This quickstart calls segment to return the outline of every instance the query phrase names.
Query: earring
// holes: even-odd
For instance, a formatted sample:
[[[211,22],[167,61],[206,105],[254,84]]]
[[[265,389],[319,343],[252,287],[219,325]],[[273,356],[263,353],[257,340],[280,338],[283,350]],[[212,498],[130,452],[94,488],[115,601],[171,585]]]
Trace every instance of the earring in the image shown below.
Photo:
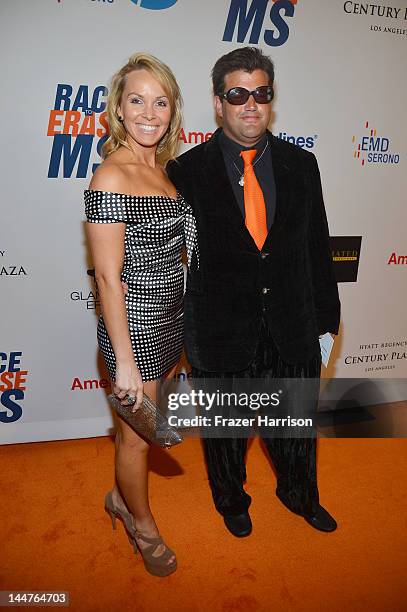
[[[121,116],[117,116],[118,119],[120,123],[123,123],[124,121],[122,117]]]

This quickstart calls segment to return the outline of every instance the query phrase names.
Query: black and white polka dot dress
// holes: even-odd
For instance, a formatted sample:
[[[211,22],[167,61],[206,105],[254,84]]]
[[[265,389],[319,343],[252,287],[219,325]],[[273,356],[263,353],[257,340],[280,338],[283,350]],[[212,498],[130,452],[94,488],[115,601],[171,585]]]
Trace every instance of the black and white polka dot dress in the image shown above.
[[[85,211],[88,223],[125,223],[125,253],[121,278],[128,284],[128,292],[125,299],[131,342],[136,362],[144,381],[157,379],[178,362],[183,346],[183,308],[184,274],[181,256],[182,246],[186,245],[189,267],[193,260],[199,265],[195,220],[190,207],[179,193],[176,199],[165,196],[134,196],[97,190],[85,190]],[[98,323],[97,334],[99,346],[104,357],[111,379],[115,381],[116,359],[102,316]]]

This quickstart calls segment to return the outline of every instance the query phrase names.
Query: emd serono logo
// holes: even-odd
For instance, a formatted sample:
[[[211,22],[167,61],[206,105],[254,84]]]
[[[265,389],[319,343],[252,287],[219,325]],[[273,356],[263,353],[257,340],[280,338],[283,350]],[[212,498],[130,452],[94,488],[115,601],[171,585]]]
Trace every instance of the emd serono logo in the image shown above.
[[[399,154],[390,152],[390,140],[388,137],[378,136],[376,128],[369,127],[369,123],[367,120],[364,126],[367,133],[358,139],[353,134],[352,141],[355,145],[354,152],[354,158],[360,161],[361,165],[364,166],[366,162],[370,164],[398,164],[400,160]]]

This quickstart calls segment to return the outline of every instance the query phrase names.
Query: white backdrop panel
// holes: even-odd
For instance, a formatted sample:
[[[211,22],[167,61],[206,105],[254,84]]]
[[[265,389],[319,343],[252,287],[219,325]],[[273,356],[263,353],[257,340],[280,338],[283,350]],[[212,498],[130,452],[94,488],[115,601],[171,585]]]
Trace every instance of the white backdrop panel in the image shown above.
[[[0,6],[1,29],[0,50],[5,62],[1,108],[3,120],[2,175],[2,217],[0,241],[1,284],[3,309],[0,327],[0,443],[105,435],[112,423],[105,399],[106,374],[96,348],[96,288],[87,271],[93,267],[84,239],[83,191],[90,181],[93,164],[101,161],[96,149],[100,137],[90,135],[91,153],[86,163],[86,138],[82,143],[84,176],[77,178],[78,159],[69,173],[63,163],[55,165],[53,178],[48,176],[52,148],[60,143],[62,125],[55,124],[56,136],[46,134],[59,83],[72,87],[72,94],[58,120],[66,119],[81,84],[92,99],[95,88],[107,85],[112,74],[137,49],[153,53],[172,67],[183,90],[185,134],[213,132],[216,126],[211,97],[210,70],[218,56],[248,42],[251,30],[238,42],[236,27],[231,40],[222,40],[229,12],[237,5],[259,17],[266,6],[258,44],[276,63],[276,93],[272,133],[306,139],[319,160],[331,236],[362,236],[358,281],[339,284],[344,315],[332,362],[324,375],[340,377],[388,377],[401,380],[407,376],[407,331],[405,311],[407,265],[387,263],[392,253],[406,256],[406,124],[403,118],[406,104],[406,3],[396,0],[387,5],[337,1],[301,0],[291,3],[293,16],[285,16],[289,0],[179,0],[170,7],[157,10],[146,9],[147,0],[60,0],[3,0]],[[399,156],[398,163],[371,163],[354,158],[354,149],[375,128],[373,146],[388,146],[388,153]],[[264,40],[264,32],[273,28],[275,38],[286,28],[290,34],[283,45],[269,46]],[[81,138],[67,133],[67,158],[81,142]],[[375,370],[378,355],[388,355],[380,362],[392,369]],[[82,105],[78,125],[89,119]],[[381,16],[377,7],[392,8]],[[384,347],[383,343],[399,343],[397,347]],[[193,145],[182,143],[182,151]],[[95,112],[97,125],[102,114]],[[359,14],[363,5],[368,14]]]

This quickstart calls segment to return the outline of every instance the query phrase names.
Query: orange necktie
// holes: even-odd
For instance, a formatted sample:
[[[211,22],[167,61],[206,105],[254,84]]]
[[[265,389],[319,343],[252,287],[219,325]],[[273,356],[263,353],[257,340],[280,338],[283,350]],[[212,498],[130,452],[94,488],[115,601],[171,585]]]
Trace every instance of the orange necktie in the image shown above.
[[[257,151],[255,150],[247,150],[240,153],[244,163],[244,192],[245,220],[246,226],[254,240],[260,251],[267,237],[266,208],[262,190],[257,180],[252,163]]]

